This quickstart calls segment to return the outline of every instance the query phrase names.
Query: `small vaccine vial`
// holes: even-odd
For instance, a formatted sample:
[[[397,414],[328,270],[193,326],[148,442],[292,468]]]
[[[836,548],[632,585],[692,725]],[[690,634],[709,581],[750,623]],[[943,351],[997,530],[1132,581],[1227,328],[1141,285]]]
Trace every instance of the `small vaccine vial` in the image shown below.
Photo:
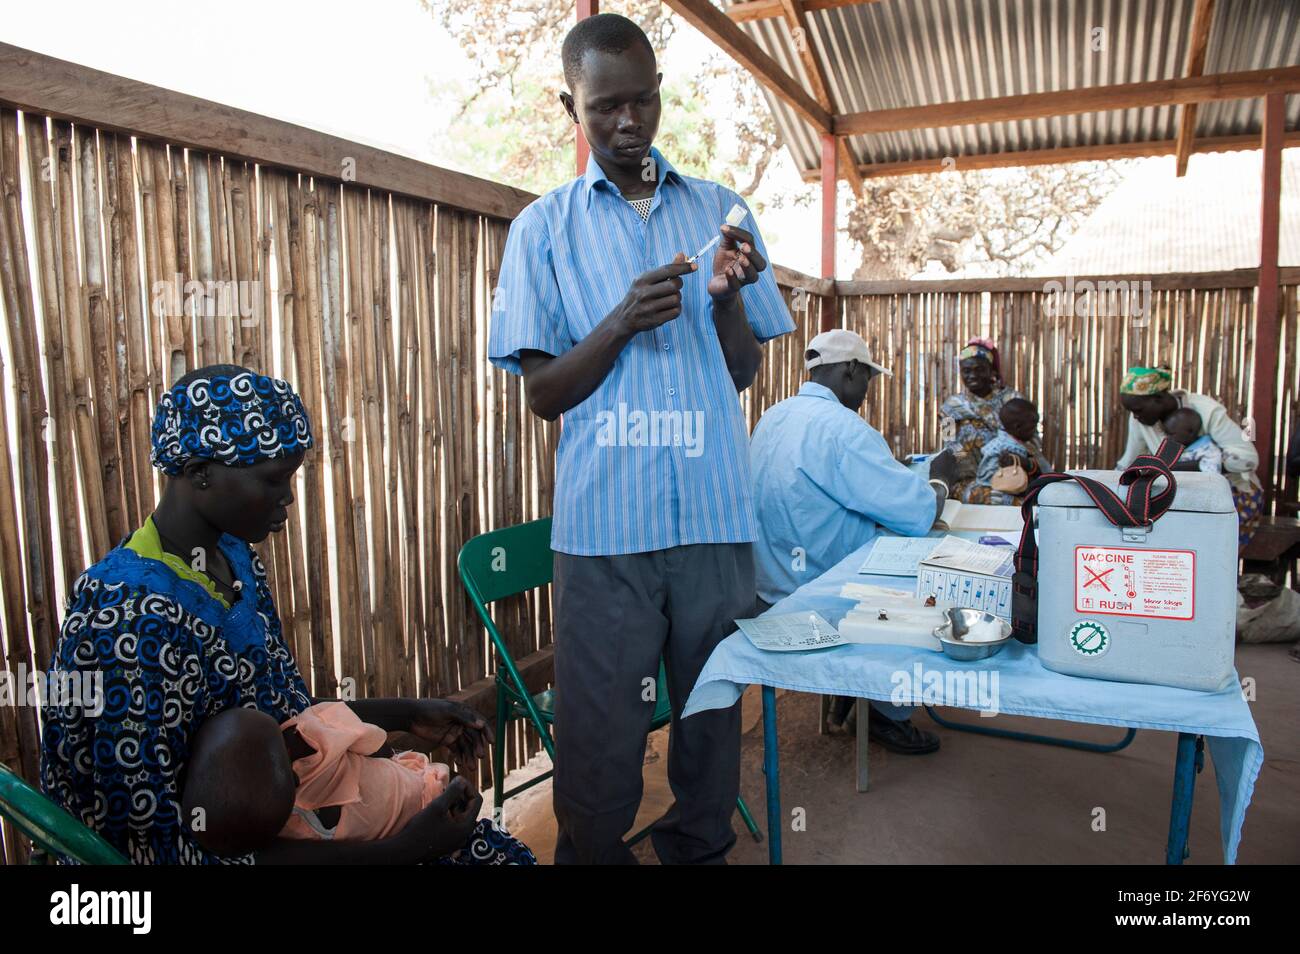
[[[726,224],[738,228],[747,215],[746,209],[738,203],[733,205],[726,217]],[[695,262],[719,242],[721,235],[715,237],[694,255],[687,259],[688,262]]]

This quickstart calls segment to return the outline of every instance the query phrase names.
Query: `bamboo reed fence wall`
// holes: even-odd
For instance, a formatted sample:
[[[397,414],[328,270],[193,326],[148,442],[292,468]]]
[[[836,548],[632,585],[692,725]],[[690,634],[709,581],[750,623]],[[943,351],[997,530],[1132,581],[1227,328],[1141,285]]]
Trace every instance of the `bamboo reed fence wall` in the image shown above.
[[[935,450],[939,444],[938,405],[961,387],[955,355],[970,337],[981,334],[998,340],[1004,379],[1039,405],[1046,456],[1057,468],[1110,468],[1118,460],[1126,440],[1128,416],[1119,403],[1118,386],[1124,370],[1131,365],[1165,364],[1172,369],[1176,387],[1211,395],[1223,403],[1233,419],[1247,424],[1254,367],[1254,271],[1164,276],[1117,276],[1094,281],[1151,280],[1150,311],[1142,317],[1108,315],[1098,298],[1084,315],[1046,305],[1045,279],[973,280],[946,282],[835,282],[836,301],[815,293],[814,310],[835,309],[831,324],[860,332],[878,359],[895,373],[876,382],[868,396],[865,416],[886,438],[897,455]],[[1283,458],[1300,422],[1300,269],[1283,269],[1273,482],[1284,505],[1297,500],[1297,479],[1284,475]],[[768,368],[760,384],[787,395],[803,377],[801,363],[796,373]]]
[[[527,412],[519,380],[487,365],[484,329],[509,220],[11,110],[0,110],[0,273],[8,370],[0,363],[0,577],[3,654],[11,674],[47,666],[60,621],[60,608],[76,575],[139,525],[152,510],[161,487],[148,460],[150,419],[161,389],[190,368],[230,361],[292,379],[312,414],[318,445],[299,474],[297,520],[261,547],[288,640],[315,695],[446,696],[484,679],[492,669],[483,634],[459,583],[454,563],[460,543],[482,530],[549,514],[556,428]],[[31,780],[37,775],[38,729],[34,708],[0,706],[0,759]],[[503,605],[508,636],[519,656],[550,644],[544,599],[535,614]],[[186,295],[186,282],[236,282],[226,299]],[[510,741],[514,765],[532,752],[519,735]],[[15,838],[6,837],[4,854],[15,859]]]
[[[46,667],[71,581],[149,515],[161,488],[148,460],[150,418],[161,389],[191,368],[224,361],[293,379],[312,415],[318,443],[298,477],[298,518],[261,548],[287,637],[314,694],[462,696],[491,677],[492,654],[459,585],[454,562],[461,542],[480,532],[549,514],[557,427],[530,414],[519,380],[488,366],[485,335],[505,234],[527,194],[270,120],[0,46],[0,102],[27,109],[0,108],[0,634],[0,652],[10,673]],[[899,454],[935,447],[938,402],[957,387],[955,352],[973,332],[992,333],[1004,342],[1007,378],[1043,408],[1049,453],[1063,466],[1113,463],[1124,431],[1115,396],[1119,369],[1138,355],[1173,361],[1179,383],[1216,394],[1238,415],[1250,391],[1250,283],[1241,276],[1178,276],[1160,291],[1150,328],[1139,332],[1118,319],[1041,319],[1041,283],[851,283],[812,279],[777,267],[798,331],[769,344],[758,380],[741,398],[751,427],[766,408],[794,393],[805,378],[802,352],[824,321],[857,329],[895,372],[872,394],[867,414]],[[516,658],[544,653],[551,641],[548,592],[497,604],[496,616]],[[0,706],[0,760],[31,780],[37,776],[38,721],[32,706]],[[1286,287],[1278,434],[1293,430],[1298,392],[1296,275]],[[39,92],[55,105],[41,110],[4,92],[30,74],[61,78]],[[538,747],[519,725],[505,743],[510,768],[523,763]],[[0,825],[0,862],[21,860],[24,845]],[[188,282],[233,283],[233,296],[187,295]],[[357,179],[344,181],[329,156],[362,156]]]

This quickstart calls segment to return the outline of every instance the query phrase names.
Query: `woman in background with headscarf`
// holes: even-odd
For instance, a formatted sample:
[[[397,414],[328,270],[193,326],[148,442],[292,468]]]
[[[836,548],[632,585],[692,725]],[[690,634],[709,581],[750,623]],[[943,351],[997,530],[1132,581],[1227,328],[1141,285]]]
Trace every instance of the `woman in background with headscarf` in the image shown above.
[[[276,841],[265,851],[231,858],[202,848],[203,818],[182,813],[187,764],[199,728],[207,718],[235,707],[255,708],[282,723],[314,704],[282,632],[264,567],[251,545],[285,528],[293,498],[292,480],[313,440],[307,411],[289,384],[230,364],[189,372],[161,397],[152,426],[152,462],[165,476],[162,498],[145,524],[82,574],[73,586],[51,667],[53,677],[74,673],[102,684],[97,703],[44,706],[41,779],[45,793],[136,863],[404,863],[470,855],[478,862],[532,861],[527,849],[488,822],[476,822],[482,797],[460,785],[458,798],[435,801],[384,842]],[[437,699],[370,699],[347,703],[359,717],[390,732],[407,731],[431,747],[446,747],[463,763],[484,755],[491,733],[482,717],[463,706]]]
[[[1003,383],[997,347],[991,340],[975,337],[958,354],[960,376],[965,390],[961,393],[949,396],[940,407],[941,434],[945,448],[951,450],[957,460],[957,479],[949,493],[952,498],[973,503],[990,503],[990,488],[975,483],[984,445],[996,437],[1001,427],[1000,412],[1004,404],[1023,395]]]
[[[1116,467],[1126,469],[1139,455],[1155,453],[1167,434],[1163,422],[1178,410],[1185,408],[1195,411],[1203,422],[1199,436],[1208,436],[1221,449],[1223,473],[1230,483],[1233,498],[1239,517],[1239,548],[1244,548],[1249,543],[1260,523],[1264,494],[1255,472],[1259,461],[1257,451],[1221,403],[1208,396],[1172,388],[1172,374],[1168,368],[1132,367],[1126,374],[1120,386],[1121,404],[1130,414],[1127,445]],[[1196,469],[1196,465],[1178,465],[1174,469]]]

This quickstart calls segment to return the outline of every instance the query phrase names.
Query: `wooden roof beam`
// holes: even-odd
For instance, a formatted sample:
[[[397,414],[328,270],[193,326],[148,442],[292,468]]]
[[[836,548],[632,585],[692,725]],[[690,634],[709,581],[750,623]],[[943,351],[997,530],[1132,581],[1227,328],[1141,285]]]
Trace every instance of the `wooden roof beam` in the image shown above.
[[[1277,68],[1049,92],[839,115],[834,118],[834,132],[838,135],[872,134],[913,129],[928,129],[987,123],[1007,122],[1063,115],[1247,98],[1300,90],[1300,65]]]
[[[0,42],[0,105],[122,133],[340,181],[348,159],[355,174],[350,184],[375,188],[510,220],[537,196],[503,184],[446,169],[312,129],[86,67]]]
[[[805,12],[804,0],[779,0],[796,50],[800,56],[817,102],[829,113],[834,113],[834,108],[830,95],[830,85],[821,62],[813,48],[810,25]],[[837,137],[840,175],[848,181],[856,196],[861,199],[863,188],[863,181],[845,137]]]
[[[858,169],[864,178],[920,174],[933,174],[954,170],[958,171],[1135,158],[1175,154],[1177,150],[1177,140],[1155,141],[983,154],[861,165]],[[1192,151],[1202,153],[1258,149],[1261,142],[1259,134],[1204,138],[1195,142]],[[1291,131],[1284,134],[1284,147],[1300,147],[1300,131]],[[820,180],[820,169],[816,168],[800,173],[804,181],[814,182]],[[950,157],[955,163],[944,164]]]
[[[784,15],[783,0],[752,0],[752,2],[734,3],[726,9],[726,16],[737,22],[742,22],[781,17]],[[879,0],[803,0],[803,6],[808,10],[817,10],[859,5],[876,2]]]
[[[830,97],[828,80],[812,46],[811,31],[802,0],[779,0],[795,49],[799,55],[812,87],[813,96],[824,109],[834,112]]]
[[[1190,77],[1203,75],[1210,30],[1216,0],[1197,0],[1193,14],[1185,76]],[[1180,107],[1179,126],[1176,167],[1176,176],[1181,177],[1185,175],[1191,151],[1199,106],[1199,103],[1189,103]]]
[[[707,0],[664,0],[667,5],[750,72],[775,95],[787,103],[820,133],[830,133],[832,129],[832,116],[830,110],[822,107],[814,98],[750,37],[741,30],[736,24]]]

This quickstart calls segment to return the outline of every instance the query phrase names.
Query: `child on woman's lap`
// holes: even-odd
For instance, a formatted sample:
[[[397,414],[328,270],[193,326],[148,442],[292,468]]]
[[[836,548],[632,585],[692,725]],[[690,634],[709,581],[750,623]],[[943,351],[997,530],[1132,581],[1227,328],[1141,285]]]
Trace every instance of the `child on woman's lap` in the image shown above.
[[[1051,468],[1042,454],[1038,438],[1039,415],[1034,403],[1022,398],[1016,398],[1006,402],[999,411],[1000,429],[995,437],[985,443],[975,481],[966,489],[965,502],[1000,505],[1019,504],[1027,484]],[[998,487],[999,475],[1003,469],[1018,466],[1022,472],[1020,485],[1012,489]]]
[[[467,810],[474,798],[473,788],[462,776],[451,780],[449,767],[417,752],[391,753],[383,728],[362,722],[344,702],[321,702],[279,725],[270,716],[253,709],[235,708],[207,718],[199,730],[187,771],[191,775],[185,787],[187,822],[211,849],[222,854],[237,854],[263,847],[274,838],[353,840],[381,840],[397,833],[418,813],[446,791],[456,813]]]

